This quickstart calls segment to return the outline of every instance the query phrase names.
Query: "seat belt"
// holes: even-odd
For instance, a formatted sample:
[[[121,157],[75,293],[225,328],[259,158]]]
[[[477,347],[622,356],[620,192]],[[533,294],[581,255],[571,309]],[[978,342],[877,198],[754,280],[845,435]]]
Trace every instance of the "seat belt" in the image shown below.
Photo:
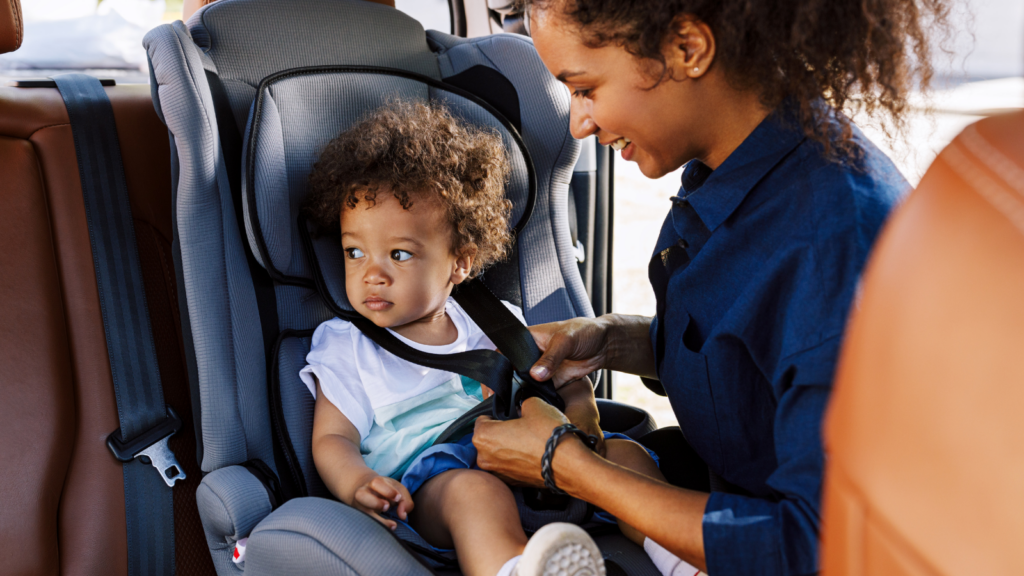
[[[529,374],[531,368],[540,358],[542,354],[529,330],[478,277],[457,286],[453,292],[453,297],[509,361],[515,369],[515,379],[524,391],[524,398],[537,396],[559,409],[564,409],[564,403],[551,382],[537,382]]]
[[[174,551],[173,484],[186,476],[168,445],[168,438],[181,428],[181,420],[164,401],[129,201],[112,107],[99,80],[85,74],[66,74],[53,77],[68,111],[79,169],[104,329],[118,412],[119,428],[108,436],[107,445],[117,459],[123,462],[129,576],[172,576],[175,571]]]
[[[519,408],[524,400],[531,397],[538,397],[560,410],[565,410],[565,403],[551,382],[537,382],[529,374],[530,369],[542,355],[532,335],[527,328],[478,277],[455,287],[452,296],[468,315],[484,332],[513,368],[512,377],[513,385],[492,389],[495,395],[462,415],[446,428],[432,445],[447,443],[456,440],[469,431],[479,416],[489,414],[496,418],[505,419],[517,417]],[[495,353],[487,350],[490,355]]]

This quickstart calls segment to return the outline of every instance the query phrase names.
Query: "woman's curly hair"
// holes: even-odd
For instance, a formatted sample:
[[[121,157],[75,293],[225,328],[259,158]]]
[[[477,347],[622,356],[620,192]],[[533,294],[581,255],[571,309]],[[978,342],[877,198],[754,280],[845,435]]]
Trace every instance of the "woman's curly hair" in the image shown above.
[[[846,157],[857,153],[849,118],[833,111],[858,111],[889,116],[883,125],[890,139],[906,131],[909,91],[928,87],[932,79],[930,28],[946,40],[950,37],[948,0],[519,0],[540,9],[556,8],[577,26],[584,43],[592,48],[616,43],[637,57],[653,62],[657,83],[669,77],[662,50],[678,15],[692,15],[712,28],[717,43],[715,63],[722,66],[733,87],[756,90],[765,106],[772,110],[789,99],[799,105],[799,121],[805,133],[824,147],[827,155]],[[815,105],[823,100],[832,107]]]
[[[377,193],[392,193],[404,209],[410,209],[417,200],[435,201],[442,207],[451,229],[452,253],[461,255],[469,245],[476,247],[471,276],[507,256],[511,240],[508,222],[512,206],[504,195],[504,186],[508,179],[510,166],[501,137],[495,132],[467,125],[457,120],[442,105],[396,100],[378,109],[328,143],[312,170],[308,185],[309,193],[302,206],[303,213],[322,233],[339,234],[341,209],[354,209],[362,200],[374,205]]]

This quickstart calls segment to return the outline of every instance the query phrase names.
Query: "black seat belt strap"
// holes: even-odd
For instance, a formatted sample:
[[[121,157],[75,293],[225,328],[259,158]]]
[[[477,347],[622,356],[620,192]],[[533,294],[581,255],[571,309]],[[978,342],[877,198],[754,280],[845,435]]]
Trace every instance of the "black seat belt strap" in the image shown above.
[[[539,397],[560,410],[565,410],[564,400],[558,394],[551,382],[536,382],[529,374],[529,370],[541,356],[541,352],[529,330],[478,277],[456,287],[452,296],[493,343],[512,367],[516,386],[508,385],[494,389],[494,396],[459,417],[434,441],[434,445],[450,442],[461,437],[471,429],[478,416],[485,414],[502,414],[507,418],[515,416],[521,402],[530,397]]]
[[[67,74],[54,77],[68,111],[77,157],[102,315],[120,425],[108,438],[107,443],[114,455],[123,462],[128,548],[128,576],[169,576],[174,574],[173,483],[186,476],[168,446],[168,438],[180,428],[181,420],[164,402],[137,247],[112,107],[99,80],[83,74]]]
[[[530,369],[540,358],[542,354],[532,335],[526,327],[478,277],[458,286],[452,296],[485,333],[492,342],[511,363],[516,371],[516,377],[524,392],[524,398],[535,396],[539,397],[560,410],[564,410],[564,402],[550,382],[536,382],[529,374]]]

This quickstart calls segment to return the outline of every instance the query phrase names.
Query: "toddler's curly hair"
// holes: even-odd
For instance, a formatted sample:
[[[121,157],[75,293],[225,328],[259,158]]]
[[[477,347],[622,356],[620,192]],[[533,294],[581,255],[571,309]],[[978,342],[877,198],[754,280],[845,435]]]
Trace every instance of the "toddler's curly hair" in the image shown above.
[[[469,245],[477,247],[470,277],[506,257],[512,240],[508,222],[513,204],[504,197],[504,185],[508,180],[510,165],[501,137],[494,131],[468,125],[458,120],[442,105],[396,100],[378,109],[328,143],[310,174],[307,197],[301,207],[307,219],[316,225],[320,233],[339,234],[341,209],[354,209],[362,200],[374,205],[378,192],[391,193],[406,210],[417,200],[436,201],[442,208],[451,230],[452,253],[460,256]]]

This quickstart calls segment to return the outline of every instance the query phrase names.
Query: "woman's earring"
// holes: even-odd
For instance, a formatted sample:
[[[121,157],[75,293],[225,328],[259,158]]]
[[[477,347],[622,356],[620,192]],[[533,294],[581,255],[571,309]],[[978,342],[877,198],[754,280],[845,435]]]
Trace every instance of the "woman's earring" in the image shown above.
[[[696,73],[699,72],[699,67],[694,67],[693,71]]]

